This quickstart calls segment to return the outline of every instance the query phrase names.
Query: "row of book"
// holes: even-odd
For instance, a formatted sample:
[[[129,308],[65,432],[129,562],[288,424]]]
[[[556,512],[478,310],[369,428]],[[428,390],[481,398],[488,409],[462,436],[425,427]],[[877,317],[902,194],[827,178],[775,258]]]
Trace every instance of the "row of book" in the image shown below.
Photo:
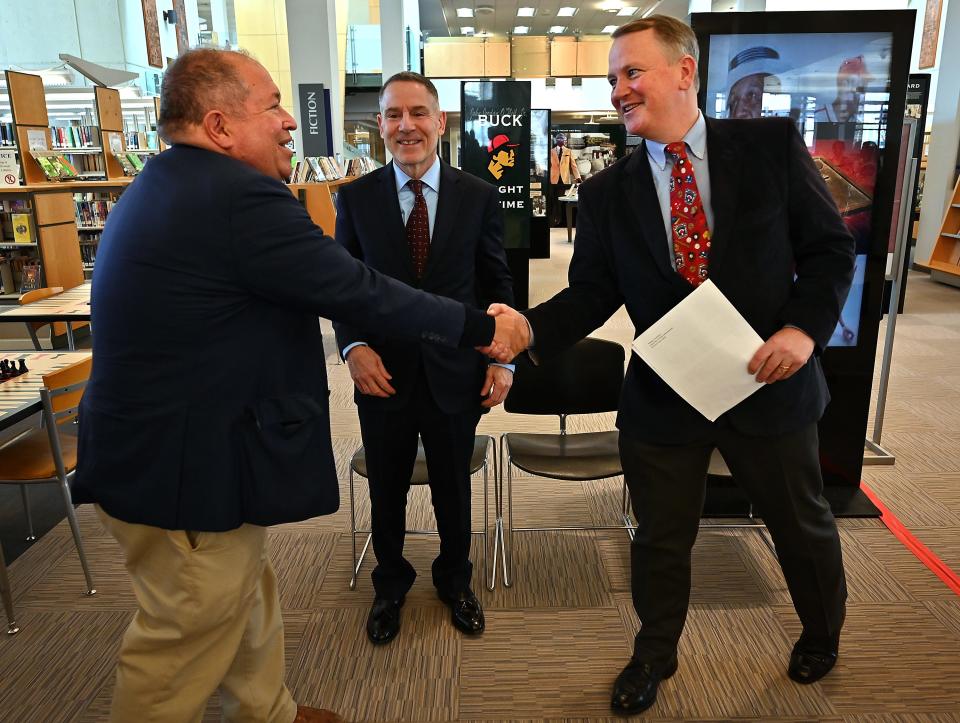
[[[145,150],[159,150],[158,139],[158,135],[156,131],[134,131],[125,134],[126,145],[128,149]]]
[[[362,175],[376,168],[377,164],[369,157],[353,158],[344,163],[342,159],[334,156],[327,157],[307,157],[295,164],[291,178],[291,183],[307,183],[333,181],[347,177]]]
[[[57,126],[51,127],[51,131],[54,148],[76,148],[99,147],[101,142],[99,127],[91,125],[71,125],[69,126]]]
[[[14,127],[12,123],[0,123],[0,146],[12,146],[16,144],[16,139],[14,131]]]
[[[76,220],[78,227],[95,228],[102,228],[114,204],[112,200],[75,200],[76,214]]]
[[[102,157],[98,154],[90,154],[69,158],[63,153],[58,153],[47,151],[31,151],[31,154],[49,181],[69,180],[77,180],[93,175],[106,176]]]

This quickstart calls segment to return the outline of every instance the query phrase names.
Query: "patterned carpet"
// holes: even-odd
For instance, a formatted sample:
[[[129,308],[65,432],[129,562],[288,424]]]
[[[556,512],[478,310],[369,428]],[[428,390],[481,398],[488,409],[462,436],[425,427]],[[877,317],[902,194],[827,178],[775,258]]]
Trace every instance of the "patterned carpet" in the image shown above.
[[[336,515],[273,529],[270,541],[284,608],[289,684],[298,702],[334,709],[350,721],[609,721],[609,685],[628,657],[636,622],[629,596],[627,537],[622,533],[517,533],[514,554],[516,585],[488,593],[481,581],[480,536],[475,537],[476,589],[486,607],[487,633],[476,639],[463,638],[452,626],[430,583],[429,565],[438,548],[436,537],[408,537],[408,557],[421,573],[404,607],[402,633],[392,645],[374,648],[365,638],[364,623],[372,594],[366,562],[357,591],[348,590],[351,558],[346,464],[360,437],[346,367],[336,364],[327,324],[333,431],[345,504]],[[960,601],[876,520],[843,520],[840,527],[851,596],[840,661],[831,676],[812,686],[796,686],[785,675],[786,660],[799,628],[775,558],[758,530],[710,529],[702,531],[694,552],[693,604],[681,644],[679,674],[664,684],[646,720],[846,721],[850,723],[960,722]],[[99,594],[84,598],[82,574],[66,523],[59,524],[10,566],[21,633],[0,639],[0,722],[104,721],[112,692],[114,656],[135,604],[116,544],[103,531],[90,508],[81,508],[82,529]],[[960,570],[960,346],[960,292],[913,273],[908,284],[906,314],[899,319],[883,444],[897,455],[896,467],[865,467],[864,478],[904,524],[954,570]],[[619,480],[596,483],[554,483],[515,477],[515,514],[517,525],[613,521],[619,504]],[[531,262],[532,304],[562,287],[570,251],[563,229],[554,231],[552,260]],[[554,430],[556,420],[518,418],[497,410],[482,421],[481,432]],[[425,490],[413,492],[411,527],[427,528],[434,523]],[[632,330],[622,310],[596,335],[627,343]],[[612,414],[574,420],[575,431],[610,428]],[[482,528],[482,486],[478,478],[474,495],[475,529]],[[358,508],[363,525],[368,515],[365,485],[359,484]],[[204,720],[219,720],[219,702],[213,697]]]

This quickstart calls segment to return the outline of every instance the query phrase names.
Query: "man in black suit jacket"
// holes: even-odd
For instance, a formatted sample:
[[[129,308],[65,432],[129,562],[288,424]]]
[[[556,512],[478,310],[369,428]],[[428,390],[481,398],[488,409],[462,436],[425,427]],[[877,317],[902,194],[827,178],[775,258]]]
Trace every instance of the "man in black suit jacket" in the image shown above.
[[[599,326],[624,303],[639,334],[682,300],[707,275],[765,340],[748,367],[765,386],[711,424],[671,389],[637,356],[630,358],[618,416],[622,462],[638,527],[631,549],[632,596],[642,627],[636,638],[633,657],[614,685],[612,706],[616,712],[638,712],[653,704],[659,682],[677,670],[676,648],[686,617],[690,586],[690,553],[695,540],[711,452],[719,448],[735,478],[762,510],[804,630],[791,655],[788,674],[799,683],[810,683],[827,674],[836,659],[847,594],[837,531],[828,503],[823,499],[816,424],[829,398],[818,357],[834,330],[853,275],[854,245],[795,127],[788,119],[729,121],[706,120],[696,108],[698,42],[688,26],[667,16],[652,16],[618,28],[610,54],[611,101],[630,131],[646,139],[640,149],[581,186],[577,240],[569,272],[569,288],[527,313],[535,356],[548,356],[561,350]],[[707,224],[693,249],[679,245],[688,222],[671,207],[671,183],[690,183],[690,178],[673,179],[674,166],[695,178]],[[690,265],[704,264],[705,270],[690,281],[680,274]],[[497,306],[490,313],[516,313]]]
[[[400,630],[400,609],[417,573],[403,555],[406,501],[420,436],[424,447],[434,510],[440,536],[440,552],[431,569],[439,597],[450,606],[454,625],[469,635],[484,631],[483,609],[470,587],[471,500],[470,463],[480,411],[502,402],[512,382],[512,369],[490,363],[472,348],[452,349],[398,342],[364,325],[335,323],[338,343],[354,381],[369,476],[373,543],[378,563],[372,574],[375,596],[367,623],[367,635],[375,645],[391,641]],[[434,84],[420,74],[405,72],[394,75],[381,87],[378,126],[394,161],[339,190],[336,238],[358,260],[409,285],[483,309],[493,302],[513,303],[512,281],[502,244],[503,222],[496,188],[439,160],[436,147],[446,123]]]
[[[462,303],[417,291],[367,268],[317,228],[283,182],[290,175],[290,133],[296,127],[267,71],[248,56],[230,51],[196,50],[180,56],[165,74],[159,122],[162,135],[174,146],[151,160],[114,207],[102,238],[92,292],[93,370],[81,404],[75,501],[96,503],[103,523],[120,542],[140,605],[120,650],[111,720],[199,721],[207,699],[219,686],[226,718],[282,723],[333,720],[331,714],[296,706],[284,683],[283,631],[275,578],[267,557],[265,526],[335,512],[340,500],[330,437],[326,377],[318,319],[321,315],[417,342],[424,340],[450,347],[489,344],[493,332],[482,313]]]

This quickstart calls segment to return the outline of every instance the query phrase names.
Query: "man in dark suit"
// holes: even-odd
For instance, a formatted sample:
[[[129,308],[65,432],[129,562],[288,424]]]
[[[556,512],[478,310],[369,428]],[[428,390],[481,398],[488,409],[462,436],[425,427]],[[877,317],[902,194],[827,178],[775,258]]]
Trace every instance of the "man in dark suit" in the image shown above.
[[[372,574],[375,596],[367,623],[367,635],[375,645],[391,641],[400,630],[400,609],[417,573],[403,555],[407,495],[420,437],[425,451],[432,501],[440,538],[440,552],[431,569],[438,596],[451,608],[453,625],[467,634],[480,634],[486,626],[481,606],[470,587],[471,500],[470,463],[480,411],[502,402],[512,383],[512,369],[490,363],[472,348],[452,349],[397,342],[363,324],[335,323],[338,343],[353,378],[369,475],[373,544],[378,563]],[[483,309],[493,302],[513,303],[512,281],[502,244],[503,222],[496,188],[440,161],[436,147],[446,123],[434,84],[420,74],[406,72],[393,75],[380,89],[379,129],[394,160],[383,168],[339,189],[336,240],[364,263],[407,284]]]
[[[489,344],[494,331],[475,308],[416,290],[368,269],[317,228],[284,184],[290,172],[290,133],[297,125],[280,104],[279,91],[264,68],[243,53],[197,49],[180,56],[166,71],[161,100],[160,133],[173,146],[150,161],[114,208],[102,238],[92,292],[93,368],[80,410],[79,459],[74,500],[96,503],[101,520],[122,546],[139,606],[120,649],[111,720],[199,721],[208,697],[219,687],[226,719],[282,723],[335,720],[329,712],[297,707],[284,684],[283,630],[275,577],[266,554],[266,526],[332,513],[340,502],[330,438],[326,378],[318,315],[337,319],[416,342],[423,340],[450,347]]]
[[[798,683],[811,683],[828,673],[836,660],[845,607],[846,589],[836,524],[822,493],[816,424],[830,398],[818,358],[835,327],[852,278],[855,247],[795,127],[788,119],[716,121],[704,118],[697,109],[697,41],[689,26],[667,16],[653,16],[624,25],[613,34],[609,75],[612,102],[629,131],[646,139],[638,151],[582,184],[576,245],[569,272],[569,288],[527,313],[534,355],[546,357],[561,350],[599,326],[624,303],[639,335],[709,277],[765,341],[747,367],[765,386],[711,424],[634,355],[626,374],[618,418],[622,462],[638,527],[631,548],[632,598],[641,623],[630,662],[615,682],[611,707],[618,712],[638,712],[653,704],[659,682],[677,670],[677,645],[686,617],[690,586],[690,555],[697,533],[710,454],[718,448],[734,476],[761,510],[804,630],[791,655],[787,674]],[[516,314],[500,306],[490,313]]]

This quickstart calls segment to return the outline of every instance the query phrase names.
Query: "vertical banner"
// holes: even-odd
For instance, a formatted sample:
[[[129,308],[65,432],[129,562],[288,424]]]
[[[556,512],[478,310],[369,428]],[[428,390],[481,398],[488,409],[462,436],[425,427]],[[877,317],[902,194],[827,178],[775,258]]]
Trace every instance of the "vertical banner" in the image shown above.
[[[531,209],[530,186],[531,96],[530,83],[525,81],[462,81],[461,86],[461,166],[463,170],[497,186],[505,218],[504,246],[508,249],[528,249],[530,244],[530,223]]]
[[[303,147],[300,151],[300,156],[304,158],[308,157],[329,156],[333,155],[331,130],[329,122],[330,115],[329,102],[329,91],[324,89],[323,84],[298,84],[298,90],[300,105],[300,126],[303,142]]]

